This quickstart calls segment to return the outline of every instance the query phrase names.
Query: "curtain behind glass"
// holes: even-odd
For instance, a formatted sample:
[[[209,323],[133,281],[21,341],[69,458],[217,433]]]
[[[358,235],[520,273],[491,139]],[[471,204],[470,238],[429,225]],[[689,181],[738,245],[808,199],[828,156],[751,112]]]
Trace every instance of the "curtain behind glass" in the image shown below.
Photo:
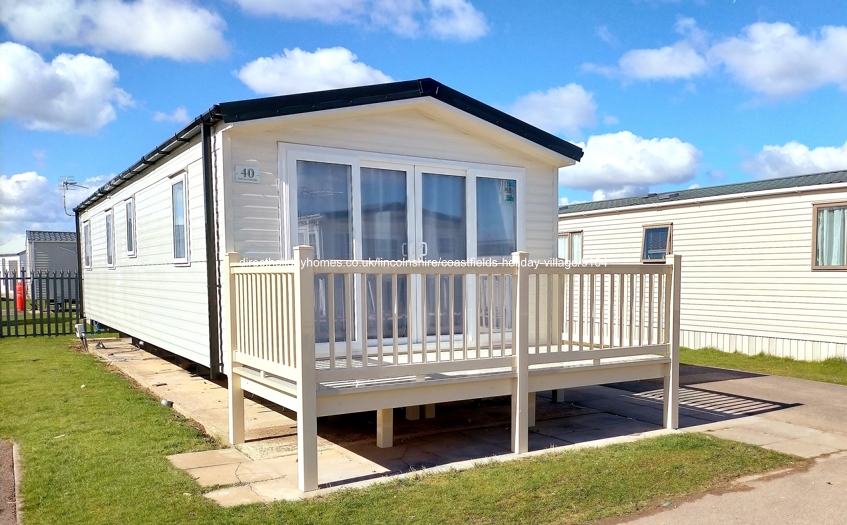
[[[478,177],[477,182],[477,256],[482,257],[497,257],[508,258],[517,248],[516,239],[517,225],[516,202],[516,181],[510,180]]]
[[[844,232],[847,225],[847,207],[834,207],[832,208],[819,208],[817,213],[816,252],[816,266],[847,266],[847,261],[847,233]]]
[[[576,232],[570,234],[570,261],[576,263],[581,262],[582,258],[582,239],[583,235],[582,232]]]
[[[106,227],[107,261],[107,265],[114,265],[114,243],[113,220],[113,214],[110,212],[106,217]]]

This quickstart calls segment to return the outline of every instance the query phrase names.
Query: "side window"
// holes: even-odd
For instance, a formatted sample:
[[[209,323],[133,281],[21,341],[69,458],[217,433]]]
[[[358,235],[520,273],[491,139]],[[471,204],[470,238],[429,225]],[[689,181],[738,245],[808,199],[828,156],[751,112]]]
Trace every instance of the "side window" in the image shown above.
[[[569,232],[558,235],[558,240],[557,258],[568,260],[574,263],[580,263],[582,259],[582,247],[583,231],[578,231],[576,232]]]
[[[172,228],[173,258],[175,263],[188,263],[188,234],[186,206],[187,197],[186,199],[185,177],[184,176],[174,181],[171,188],[172,208]]]
[[[115,267],[114,225],[114,210],[111,209],[106,212],[106,219],[105,223],[106,229],[106,255],[108,267],[113,268]]]
[[[812,269],[827,270],[847,270],[847,203],[838,203],[836,204],[822,204],[813,206],[813,240]]]
[[[672,252],[672,224],[646,225],[643,232],[641,262],[664,262],[667,255]]]
[[[135,213],[135,200],[134,197],[125,201],[125,212],[126,222],[125,226],[126,232],[126,251],[128,256],[133,257],[136,255],[136,237],[135,230],[136,226]]]
[[[87,221],[83,223],[84,258],[84,268],[88,269],[92,268],[92,249],[91,228],[91,223]]]

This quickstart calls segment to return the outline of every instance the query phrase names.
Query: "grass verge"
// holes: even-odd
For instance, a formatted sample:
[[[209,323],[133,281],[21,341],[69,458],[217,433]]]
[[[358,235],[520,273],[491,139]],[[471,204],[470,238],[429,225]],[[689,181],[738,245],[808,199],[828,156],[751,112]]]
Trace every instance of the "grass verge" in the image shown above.
[[[736,352],[730,353],[714,349],[703,349],[695,350],[680,348],[680,363],[695,365],[732,369],[757,373],[790,377],[801,379],[847,385],[847,359],[841,358],[830,358],[823,361],[800,361],[789,358],[776,357],[763,354],[750,356]]]
[[[696,434],[680,434],[603,448],[575,451],[519,461],[485,465],[466,471],[423,476],[301,502],[247,506],[225,509],[202,497],[202,490],[187,474],[172,467],[164,456],[169,454],[208,449],[216,446],[188,424],[89,355],[67,351],[71,338],[0,340],[0,437],[20,442],[23,464],[23,494],[26,524],[208,524],[323,523],[357,524],[384,523],[578,523],[623,514],[719,486],[738,476],[769,470],[803,460],[761,448]]]

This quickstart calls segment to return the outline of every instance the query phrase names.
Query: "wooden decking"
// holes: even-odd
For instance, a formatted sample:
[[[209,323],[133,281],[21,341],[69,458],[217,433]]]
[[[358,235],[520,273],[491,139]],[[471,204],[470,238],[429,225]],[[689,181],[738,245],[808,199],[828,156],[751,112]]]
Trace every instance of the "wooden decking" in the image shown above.
[[[230,441],[236,445],[244,440],[243,390],[251,391],[298,413],[298,484],[303,491],[317,488],[316,417],[377,410],[376,440],[379,447],[392,447],[393,408],[506,395],[512,396],[512,451],[519,453],[527,451],[529,427],[534,418],[534,392],[648,378],[665,378],[665,425],[674,429],[677,424],[678,338],[680,257],[670,255],[668,264],[565,267],[552,263],[527,264],[526,254],[515,253],[511,263],[458,266],[446,263],[389,266],[361,261],[344,261],[315,265],[310,247],[296,247],[295,260],[257,266],[228,261],[230,271],[224,287],[226,309],[224,317],[226,367],[230,378]],[[316,333],[321,333],[325,342],[316,344]],[[396,283],[406,283],[401,294]]]

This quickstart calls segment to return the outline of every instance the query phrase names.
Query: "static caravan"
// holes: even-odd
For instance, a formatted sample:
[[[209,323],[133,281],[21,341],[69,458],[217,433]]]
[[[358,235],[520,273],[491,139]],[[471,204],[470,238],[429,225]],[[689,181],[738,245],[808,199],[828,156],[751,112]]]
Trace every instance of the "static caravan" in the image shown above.
[[[644,269],[638,265],[615,267],[617,277],[636,272],[656,283],[656,294],[640,301],[654,312],[646,339],[614,341],[590,329],[587,310],[570,308],[606,293],[607,307],[617,300],[602,283],[613,277],[597,268],[565,268],[556,263],[557,171],[580,160],[582,149],[430,79],[217,104],[76,207],[81,244],[84,317],[228,375],[231,443],[244,441],[243,391],[249,391],[298,412],[299,485],[303,491],[317,488],[316,417],[377,410],[377,444],[392,446],[392,409],[510,394],[513,400],[513,450],[526,451],[536,391],[623,380],[666,377],[666,424],[675,427],[675,328],[677,263]]]
[[[711,347],[730,352],[763,353],[805,360],[819,360],[834,356],[847,357],[847,258],[845,220],[847,213],[847,170],[645,195],[637,197],[567,205],[559,208],[559,250],[562,257],[604,258],[609,262],[652,264],[664,261],[667,253],[683,254],[685,262],[682,273],[681,345],[693,348]]]

